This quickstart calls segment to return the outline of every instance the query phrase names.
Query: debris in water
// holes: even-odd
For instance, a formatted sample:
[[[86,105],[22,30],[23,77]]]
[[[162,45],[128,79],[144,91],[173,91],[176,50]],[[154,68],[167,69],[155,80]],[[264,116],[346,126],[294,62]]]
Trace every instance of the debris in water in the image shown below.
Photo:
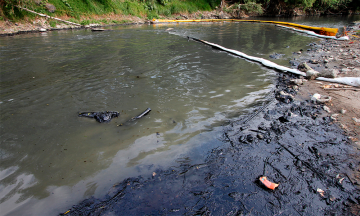
[[[268,179],[267,181],[267,177],[263,176],[262,175],[259,179],[266,187],[272,190],[273,190],[277,187],[280,185],[269,181]]]
[[[80,117],[84,117],[95,118],[96,120],[97,121],[101,123],[106,122],[110,122],[112,118],[118,117],[119,116],[119,112],[115,111],[107,111],[105,112],[84,112],[78,113],[79,118]]]

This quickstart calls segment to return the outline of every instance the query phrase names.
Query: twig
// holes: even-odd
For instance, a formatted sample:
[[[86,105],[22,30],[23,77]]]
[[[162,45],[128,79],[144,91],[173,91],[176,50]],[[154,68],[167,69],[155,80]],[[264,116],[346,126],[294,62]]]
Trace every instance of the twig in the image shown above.
[[[32,13],[36,14],[40,16],[56,20],[67,23],[73,25],[79,26],[81,27],[82,25],[72,22],[59,19],[59,18],[52,17],[48,15],[35,12],[35,11],[30,10],[26,8],[20,7],[22,6],[16,6],[21,9],[29,12]]]

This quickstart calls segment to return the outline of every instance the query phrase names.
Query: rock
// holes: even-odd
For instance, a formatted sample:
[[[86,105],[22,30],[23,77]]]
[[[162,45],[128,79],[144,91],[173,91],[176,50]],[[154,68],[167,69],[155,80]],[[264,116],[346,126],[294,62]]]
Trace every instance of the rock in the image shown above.
[[[311,101],[321,103],[323,103],[329,102],[333,99],[329,96],[324,96],[323,94],[323,96],[317,93],[316,93],[311,97]]]
[[[281,54],[275,53],[268,56],[271,58],[276,59],[282,58],[281,57],[285,54]]]
[[[352,119],[355,123],[359,124],[357,123],[360,123],[360,119],[356,118],[357,117],[352,117]]]
[[[319,74],[319,76],[329,78],[336,78],[338,76],[339,72],[339,70],[335,69],[326,69],[322,71]]]
[[[311,67],[306,64],[306,62],[304,62],[298,65],[298,70],[303,71],[301,72],[305,72],[309,70],[313,70]]]
[[[49,3],[48,4],[47,2],[45,6],[46,8],[49,12],[54,13],[56,9],[56,7],[55,6]]]
[[[311,80],[315,79],[319,76],[319,72],[312,69],[307,71],[306,72],[306,77]]]
[[[324,63],[329,63],[329,61],[330,60],[326,59],[325,58]]]
[[[321,97],[321,95],[317,93],[316,93],[311,97],[311,101],[316,102],[318,98],[319,100]]]
[[[320,62],[316,61],[318,60],[313,59],[309,60],[309,63],[314,64],[318,64]]]
[[[326,112],[331,113],[331,112],[330,108],[324,105],[323,108]]]
[[[290,66],[298,67],[299,63],[299,62],[294,60],[290,60],[289,63],[292,65]]]
[[[346,110],[345,109],[341,109],[340,113],[343,114],[347,113],[346,112]]]
[[[302,85],[303,84],[303,80],[301,79],[291,79],[290,82],[297,85]]]
[[[339,115],[340,114],[333,114],[332,116],[331,114],[331,118],[333,121],[337,121],[337,119]]]
[[[45,32],[48,31],[44,28],[39,28],[39,31],[41,32]]]
[[[283,91],[281,91],[277,93],[276,98],[280,101],[281,101],[285,103],[289,103],[293,101],[294,100],[294,96]]]
[[[263,139],[264,138],[262,134],[257,134],[258,139]]]
[[[40,5],[41,5],[42,1],[43,0],[34,0],[35,4]]]

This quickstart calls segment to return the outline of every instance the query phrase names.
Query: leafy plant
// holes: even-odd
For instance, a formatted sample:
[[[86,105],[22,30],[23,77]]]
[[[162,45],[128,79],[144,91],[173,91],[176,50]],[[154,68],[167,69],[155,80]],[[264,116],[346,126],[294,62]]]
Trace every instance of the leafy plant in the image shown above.
[[[52,28],[55,28],[57,24],[57,21],[53,20],[51,20],[50,19],[49,24]]]

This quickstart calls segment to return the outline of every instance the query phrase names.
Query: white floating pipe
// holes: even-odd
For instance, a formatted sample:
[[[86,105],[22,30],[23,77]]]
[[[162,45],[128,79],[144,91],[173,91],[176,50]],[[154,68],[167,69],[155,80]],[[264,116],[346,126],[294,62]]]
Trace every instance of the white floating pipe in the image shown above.
[[[241,57],[246,59],[260,63],[265,66],[271,68],[279,70],[284,72],[288,72],[303,76],[306,76],[306,74],[296,69],[293,69],[283,66],[277,64],[268,60],[262,58],[251,56],[248,55],[239,51],[234,50],[223,47],[219,45],[202,40],[194,38],[190,38],[196,41],[198,41],[227,52]]]

